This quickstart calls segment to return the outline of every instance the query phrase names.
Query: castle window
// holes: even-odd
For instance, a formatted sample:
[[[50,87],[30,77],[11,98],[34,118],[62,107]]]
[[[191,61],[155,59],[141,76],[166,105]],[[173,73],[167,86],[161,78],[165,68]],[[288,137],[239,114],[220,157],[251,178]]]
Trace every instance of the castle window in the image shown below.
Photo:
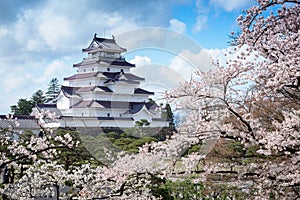
[[[91,85],[91,82],[89,82],[89,85]]]
[[[110,113],[107,113],[107,117],[110,117]]]
[[[92,71],[94,71],[94,68],[92,68]]]
[[[110,71],[110,68],[107,68],[107,71]]]
[[[86,72],[86,69],[82,70],[85,72]]]

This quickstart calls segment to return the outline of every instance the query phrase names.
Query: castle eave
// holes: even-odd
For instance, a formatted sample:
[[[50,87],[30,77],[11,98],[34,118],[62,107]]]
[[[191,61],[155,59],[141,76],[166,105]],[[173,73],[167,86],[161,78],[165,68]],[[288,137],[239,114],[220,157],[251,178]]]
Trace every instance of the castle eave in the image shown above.
[[[97,77],[100,72],[90,72],[86,73],[76,74],[66,78],[63,79],[65,80],[71,80],[82,79],[86,78]]]
[[[150,95],[154,95],[154,92],[151,92],[140,88],[136,88],[134,91],[134,94],[143,94]]]

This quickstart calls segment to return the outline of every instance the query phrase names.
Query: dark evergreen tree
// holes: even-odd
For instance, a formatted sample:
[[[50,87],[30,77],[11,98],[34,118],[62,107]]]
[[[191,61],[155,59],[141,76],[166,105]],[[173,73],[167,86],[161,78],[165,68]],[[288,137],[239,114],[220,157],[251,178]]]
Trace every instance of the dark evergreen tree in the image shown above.
[[[33,105],[45,103],[46,102],[46,98],[43,91],[42,90],[38,90],[32,95],[31,100],[33,104]]]
[[[48,85],[48,91],[46,93],[46,102],[50,103],[54,103],[57,96],[60,88],[58,83],[58,79],[56,78],[52,78]]]

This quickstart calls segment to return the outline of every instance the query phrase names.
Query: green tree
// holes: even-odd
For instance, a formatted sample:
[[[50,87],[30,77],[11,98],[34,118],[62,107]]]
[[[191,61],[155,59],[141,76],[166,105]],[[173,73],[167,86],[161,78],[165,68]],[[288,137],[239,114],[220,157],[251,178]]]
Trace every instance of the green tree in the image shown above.
[[[58,83],[58,79],[56,78],[52,78],[49,83],[48,85],[48,89],[46,93],[46,102],[55,102],[55,100],[58,94],[60,88]]]
[[[28,101],[26,98],[22,98],[18,100],[17,105],[13,105],[9,108],[11,108],[11,113],[15,115],[29,115],[32,111],[33,107],[37,104],[44,103],[46,102],[46,99],[42,90],[37,90]]]
[[[138,121],[135,122],[136,126],[141,127],[145,127],[150,125],[150,122],[149,121],[145,119],[140,119],[142,120]]]
[[[149,100],[149,103],[156,104],[156,102],[151,98],[147,99]]]
[[[46,98],[43,91],[42,90],[38,90],[32,95],[31,100],[33,104],[33,105],[45,103],[46,102]]]
[[[29,115],[32,111],[32,109],[34,106],[33,102],[30,100],[24,99],[26,98],[22,98],[18,100],[17,105],[12,105],[11,108],[11,113],[15,115]]]
[[[166,119],[170,120],[169,125],[170,128],[174,128],[175,127],[174,120],[174,115],[171,108],[170,104],[167,103],[164,109],[165,110],[163,114],[163,117],[168,118]]]

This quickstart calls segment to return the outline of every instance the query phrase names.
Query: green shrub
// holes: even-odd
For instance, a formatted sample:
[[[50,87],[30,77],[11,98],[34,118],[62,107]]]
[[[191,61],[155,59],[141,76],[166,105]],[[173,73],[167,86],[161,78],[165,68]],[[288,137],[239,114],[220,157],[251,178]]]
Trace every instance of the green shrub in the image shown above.
[[[189,150],[188,148],[187,154],[191,154],[197,152],[199,152],[201,148],[201,144],[194,144],[196,145],[192,145],[192,146]]]
[[[202,200],[208,200],[215,199],[219,200],[236,199],[238,200],[245,199],[246,194],[242,192],[237,188],[231,186],[218,184],[219,185],[206,185],[201,182],[197,183],[192,182],[192,179],[188,178],[190,179],[172,181],[168,180],[163,182],[159,184],[154,185],[151,189],[153,196],[160,197],[165,200],[176,200],[180,199],[189,200],[193,199]]]
[[[135,140],[136,139],[128,138],[120,138],[115,140],[114,139],[114,144],[120,147],[124,150],[127,150],[122,148],[126,148],[126,146],[127,146]]]
[[[135,139],[137,138],[128,137],[120,137],[122,138],[114,139],[112,140],[113,144],[119,147],[123,150],[133,153],[138,153],[138,148],[142,146],[146,143],[149,143],[153,141],[157,141],[157,139],[149,137],[141,138]],[[122,135],[124,136],[126,134]]]
[[[245,153],[244,152],[244,149],[242,144],[240,143],[242,142],[236,141],[232,141],[228,146],[228,148],[232,150],[241,154]]]
[[[106,134],[106,137],[116,139],[120,138],[120,134],[119,134],[115,132],[110,132]]]
[[[149,143],[153,141],[158,141],[154,138],[148,137],[143,138],[137,139],[130,144],[128,146],[128,150],[134,152],[138,153],[136,152],[138,152],[138,148],[142,146],[147,143]]]

